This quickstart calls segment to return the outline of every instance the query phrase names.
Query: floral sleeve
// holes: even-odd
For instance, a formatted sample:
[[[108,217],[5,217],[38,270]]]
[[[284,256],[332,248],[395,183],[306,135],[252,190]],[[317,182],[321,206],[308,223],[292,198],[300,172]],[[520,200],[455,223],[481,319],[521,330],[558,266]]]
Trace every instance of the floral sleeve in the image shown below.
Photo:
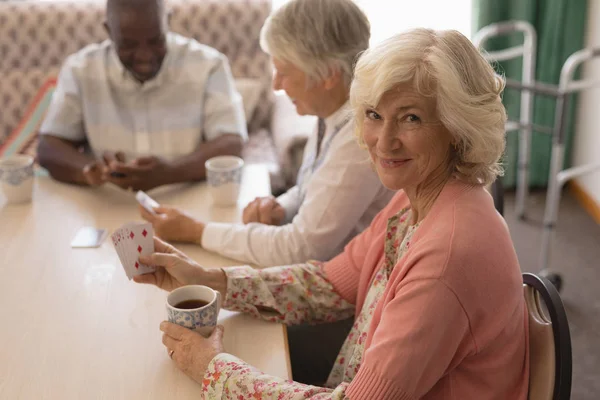
[[[346,319],[354,314],[354,306],[342,298],[334,289],[332,285],[327,279],[322,268],[322,263],[310,262],[305,264],[300,264],[282,267],[274,267],[261,270],[257,270],[250,267],[238,267],[224,268],[227,278],[227,293],[223,307],[231,310],[244,312],[269,321],[284,323],[288,325],[297,324],[306,322],[311,323],[330,322]]]
[[[344,399],[344,393],[350,383],[342,383],[334,389],[312,386],[299,383],[293,381],[266,375],[232,355],[225,353],[221,353],[214,358],[209,365],[202,383],[203,399],[230,399],[234,400],[251,399],[275,400],[326,399]]]

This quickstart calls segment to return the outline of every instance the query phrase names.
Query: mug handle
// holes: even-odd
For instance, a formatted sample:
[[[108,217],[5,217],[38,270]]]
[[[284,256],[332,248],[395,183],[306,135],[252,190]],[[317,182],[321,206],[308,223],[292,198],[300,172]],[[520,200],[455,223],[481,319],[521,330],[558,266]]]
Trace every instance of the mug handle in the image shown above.
[[[218,313],[221,309],[222,305],[222,298],[220,292],[221,291],[215,291],[217,300],[217,311]]]

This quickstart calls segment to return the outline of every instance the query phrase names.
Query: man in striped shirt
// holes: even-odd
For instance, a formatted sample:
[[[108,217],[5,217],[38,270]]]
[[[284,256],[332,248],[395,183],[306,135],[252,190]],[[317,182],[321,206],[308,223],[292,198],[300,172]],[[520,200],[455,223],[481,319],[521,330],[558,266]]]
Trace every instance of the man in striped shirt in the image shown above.
[[[201,180],[205,178],[204,161],[216,155],[239,155],[247,134],[241,98],[235,87],[226,57],[214,49],[168,31],[168,18],[163,0],[108,0],[106,27],[110,40],[88,46],[68,58],[64,63],[50,107],[40,130],[39,161],[56,180],[95,187],[110,182],[124,189],[145,190],[171,183]]]

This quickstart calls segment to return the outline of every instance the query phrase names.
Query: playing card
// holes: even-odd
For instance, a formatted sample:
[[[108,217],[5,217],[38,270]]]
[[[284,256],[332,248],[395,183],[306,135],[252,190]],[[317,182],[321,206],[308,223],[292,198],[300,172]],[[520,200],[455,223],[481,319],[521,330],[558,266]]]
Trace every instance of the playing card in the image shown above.
[[[92,248],[99,247],[102,243],[106,237],[107,233],[106,229],[99,229],[92,227],[82,227],[77,233],[73,239],[71,243],[71,247],[76,248]]]
[[[127,276],[130,280],[133,276],[132,273],[130,259],[131,254],[130,249],[132,245],[129,243],[133,240],[130,237],[130,231],[128,227],[129,224],[126,224],[117,230],[120,240],[118,244],[117,252],[120,256],[121,263],[125,270]]]
[[[130,232],[129,236],[134,244],[129,247],[129,262],[131,265],[131,269],[133,272],[133,276],[156,271],[155,268],[141,264],[138,260],[140,256],[149,255],[154,252],[154,239],[153,241],[154,234],[152,225],[149,223],[140,223],[138,224],[130,225]]]
[[[159,206],[159,204],[153,199],[144,192],[139,190],[136,194],[136,199],[143,208],[150,213],[154,215],[156,214],[154,210],[154,208]]]
[[[154,234],[151,223],[128,223],[115,231],[112,236],[114,245],[120,260],[125,270],[127,276],[130,280],[134,276],[152,272],[156,269],[155,268],[147,266],[139,262],[139,257],[143,255],[148,255],[154,252],[154,244],[153,240]]]
[[[124,237],[123,228],[118,228],[111,236],[112,241],[120,261],[123,266],[128,265],[126,257],[126,253],[124,249]],[[130,280],[131,278],[129,275],[126,270],[127,275]]]

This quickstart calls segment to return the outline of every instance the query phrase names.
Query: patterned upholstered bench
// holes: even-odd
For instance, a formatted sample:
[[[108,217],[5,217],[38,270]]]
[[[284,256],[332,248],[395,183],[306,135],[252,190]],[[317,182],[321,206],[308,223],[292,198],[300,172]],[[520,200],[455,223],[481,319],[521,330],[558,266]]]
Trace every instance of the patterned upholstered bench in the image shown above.
[[[2,115],[0,122],[0,156],[22,152],[34,154],[37,131],[43,118],[55,85],[55,79],[64,59],[87,44],[104,40],[107,36],[102,25],[104,18],[104,1],[69,0],[52,2],[0,2],[0,104]],[[260,162],[269,164],[274,190],[281,189],[294,181],[306,138],[314,125],[314,118],[297,116],[285,96],[273,96],[270,83],[272,71],[268,57],[260,48],[258,39],[260,30],[271,9],[271,0],[173,0],[168,3],[172,11],[171,30],[192,37],[224,53],[229,59],[233,75],[238,81],[253,82],[253,91],[258,90],[260,98],[248,121],[250,140],[244,151],[244,157],[248,163]],[[241,90],[242,95],[246,100],[245,92]]]

